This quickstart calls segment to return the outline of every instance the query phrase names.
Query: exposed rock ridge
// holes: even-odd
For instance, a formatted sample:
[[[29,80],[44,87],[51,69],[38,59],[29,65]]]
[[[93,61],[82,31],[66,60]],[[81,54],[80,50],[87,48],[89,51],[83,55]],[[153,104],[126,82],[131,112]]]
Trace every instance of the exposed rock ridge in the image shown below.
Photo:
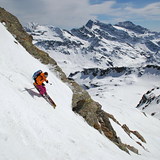
[[[90,79],[97,77],[98,78],[109,76],[111,75],[114,76],[118,77],[124,75],[128,75],[132,73],[137,73],[137,76],[141,76],[145,73],[153,73],[157,75],[160,75],[160,67],[158,66],[151,65],[147,65],[143,67],[135,67],[137,68],[131,67],[110,67],[105,69],[97,68],[85,68],[81,71],[77,71],[73,73],[70,74],[69,77],[72,78],[76,75],[79,74],[81,74],[81,76],[90,77]]]

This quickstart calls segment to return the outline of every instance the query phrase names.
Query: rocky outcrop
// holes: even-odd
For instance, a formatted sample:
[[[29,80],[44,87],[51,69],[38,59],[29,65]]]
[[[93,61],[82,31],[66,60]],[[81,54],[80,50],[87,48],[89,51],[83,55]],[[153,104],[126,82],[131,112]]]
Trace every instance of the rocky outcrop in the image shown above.
[[[134,131],[130,130],[126,124],[122,125],[122,127],[127,134],[131,137],[131,133],[135,135],[137,138],[141,140],[141,142],[147,143],[146,142],[146,141],[143,137],[138,131]]]
[[[155,65],[147,65],[143,67],[110,67],[105,69],[99,68],[85,68],[81,71],[77,71],[73,73],[70,73],[69,78],[76,79],[77,76],[82,78],[81,79],[83,82],[83,79],[88,78],[91,80],[95,78],[102,78],[111,76],[112,77],[119,77],[121,76],[134,74],[140,77],[145,74],[153,74],[153,73],[158,76],[160,75],[160,67]],[[94,87],[98,87],[98,85],[96,86],[96,85],[94,86],[91,82],[90,84],[92,85],[88,86],[86,84],[80,83],[83,84],[87,88]]]
[[[160,100],[160,87],[155,87],[157,88],[154,88],[148,91],[144,94],[139,102],[139,105],[138,103],[137,108],[141,110],[147,114],[148,114],[155,117],[159,119],[160,115],[160,110],[159,106]],[[156,70],[159,71],[159,68]]]
[[[2,8],[0,8],[0,20],[12,34],[21,45],[32,55],[43,63],[52,66],[52,71],[58,75],[64,83],[65,82],[71,88],[73,92],[72,105],[72,110],[77,113],[81,115],[87,122],[88,124],[96,129],[101,133],[102,133],[107,137],[120,148],[128,153],[129,153],[128,148],[127,150],[128,147],[122,143],[120,139],[117,135],[111,124],[109,119],[110,117],[107,113],[102,110],[100,104],[92,100],[89,94],[74,81],[67,78],[66,76],[61,69],[53,59],[49,57],[49,55],[43,51],[40,50],[32,44],[32,36],[31,36],[25,32],[22,26],[19,22],[17,18]]]
[[[154,101],[157,103],[155,104],[159,104],[160,102],[160,94],[156,95],[155,93],[154,95],[154,91],[159,90],[160,88],[158,87],[156,88],[154,88],[143,95],[142,98],[137,106],[137,108],[142,107],[142,111],[143,110],[147,107]]]
[[[96,68],[84,68],[83,71],[79,72],[78,71],[74,73],[72,73],[68,76],[71,78],[74,78],[75,75],[80,74],[81,74],[81,77],[86,76],[84,77],[89,77],[90,79],[95,78],[95,77],[100,78],[108,76],[115,75],[115,77],[117,77],[121,76],[125,74],[129,74],[133,71],[129,68],[125,67],[111,67],[106,69]]]

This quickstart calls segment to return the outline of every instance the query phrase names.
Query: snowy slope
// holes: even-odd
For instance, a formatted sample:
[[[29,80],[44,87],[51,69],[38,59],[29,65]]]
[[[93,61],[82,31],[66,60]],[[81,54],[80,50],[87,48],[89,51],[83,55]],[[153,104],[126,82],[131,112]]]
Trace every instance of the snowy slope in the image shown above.
[[[115,160],[119,159],[128,160],[158,160],[160,156],[159,150],[160,150],[159,142],[160,124],[158,120],[151,117],[146,117],[137,110],[135,109],[126,108],[116,113],[116,115],[121,123],[126,123],[131,129],[140,131],[139,132],[143,135],[147,142],[148,143],[142,145],[147,149],[145,150],[129,138],[122,129],[113,122],[112,123],[119,137],[123,137],[122,141],[127,141],[128,144],[134,145],[138,148],[141,155],[132,154],[130,155],[122,151],[108,139],[92,128],[80,117],[72,112],[71,107],[72,91],[53,74],[50,72],[49,67],[42,64],[31,56],[13,37],[5,28],[1,23],[0,26],[0,49],[1,53],[0,62],[0,78],[1,82],[0,99],[1,103],[0,112],[0,159],[3,160],[56,160],[96,160],[100,159],[103,160],[108,159]],[[53,98],[57,105],[57,109],[53,109],[37,92],[33,87],[31,77],[33,73],[36,69],[41,69],[49,73],[48,81],[54,85],[46,85],[49,95]],[[115,110],[110,107],[111,112]],[[125,114],[124,111],[128,111]]]

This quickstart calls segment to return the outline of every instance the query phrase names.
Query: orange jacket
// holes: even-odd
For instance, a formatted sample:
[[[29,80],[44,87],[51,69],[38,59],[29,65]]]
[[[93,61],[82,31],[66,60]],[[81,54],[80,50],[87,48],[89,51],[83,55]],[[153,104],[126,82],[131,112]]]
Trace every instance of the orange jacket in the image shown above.
[[[41,73],[36,79],[36,84],[41,85],[43,85],[41,84],[45,81],[48,81],[46,78],[44,73]]]

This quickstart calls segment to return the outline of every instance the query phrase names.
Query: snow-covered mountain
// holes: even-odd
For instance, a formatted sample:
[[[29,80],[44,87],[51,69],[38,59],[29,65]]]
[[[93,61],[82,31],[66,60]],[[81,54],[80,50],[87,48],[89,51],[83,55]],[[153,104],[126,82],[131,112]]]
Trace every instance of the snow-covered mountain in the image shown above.
[[[64,71],[69,77],[74,79],[89,92],[94,88],[94,93],[98,95],[106,92],[106,83],[110,84],[113,86],[112,90],[118,89],[121,84],[125,85],[125,83],[130,84],[134,84],[140,80],[141,81],[147,77],[148,77],[148,80],[153,79],[152,83],[148,82],[141,85],[142,92],[137,90],[138,95],[134,96],[134,91],[130,93],[135,97],[136,101],[133,102],[135,108],[136,107],[144,93],[153,88],[159,86],[160,74],[159,70],[160,58],[160,33],[151,31],[141,26],[133,24],[134,23],[128,21],[119,23],[114,25],[101,23],[103,22],[89,20],[86,25],[78,29],[72,29],[71,31],[63,30],[59,28],[52,26],[42,26],[34,23],[30,23],[26,29],[28,33],[32,35],[34,40],[34,44],[40,48],[48,52],[50,56],[54,58]],[[114,84],[110,83],[116,79],[120,80]],[[116,96],[116,92],[112,95]],[[160,119],[160,116],[157,117]],[[130,77],[134,77],[133,79]]]
[[[73,99],[73,94],[67,83],[64,83],[59,79],[60,75],[56,74],[51,66],[43,64],[28,53],[26,49],[22,47],[20,43],[15,39],[20,39],[14,34],[13,36],[6,30],[7,26],[11,21],[5,23],[3,18],[3,26],[0,22],[0,49],[1,53],[0,64],[1,94],[0,98],[1,102],[1,110],[0,115],[1,119],[0,124],[0,159],[7,159],[26,160],[30,159],[41,160],[47,160],[54,159],[59,160],[63,159],[68,160],[76,159],[79,160],[90,159],[94,160],[101,159],[103,160],[107,158],[114,160],[120,159],[129,160],[148,160],[158,160],[160,156],[159,149],[159,141],[160,125],[159,120],[147,115],[147,117],[131,105],[128,96],[126,101],[122,91],[125,89],[128,95],[132,86],[136,94],[129,96],[131,98],[135,96],[137,99],[137,91],[140,90],[139,93],[146,89],[138,88],[139,84],[152,86],[154,84],[149,84],[149,80],[144,81],[145,78],[140,80],[132,75],[126,77],[121,76],[127,81],[123,82],[118,78],[110,81],[111,85],[120,84],[119,91],[119,95],[121,99],[121,103],[118,102],[116,98],[114,100],[107,96],[107,92],[103,95],[103,91],[99,92],[100,96],[95,95],[96,87],[90,88],[90,92],[94,99],[96,99],[108,113],[99,113],[100,114],[108,114],[112,125],[117,134],[117,139],[127,145],[128,148],[134,150],[139,154],[129,151],[129,154],[121,150],[111,141],[101,134],[92,127],[89,126],[83,118],[73,112],[71,104]],[[49,95],[53,98],[57,105],[55,110],[40,96],[33,86],[31,76],[36,69],[41,69],[49,73],[48,81],[53,85],[46,85]],[[118,97],[114,92],[114,90],[110,90],[111,97]],[[106,127],[105,126],[103,119],[98,120]],[[138,83],[133,84],[129,82],[136,82],[137,79]],[[114,113],[115,117],[110,114],[109,113]],[[157,77],[157,84],[160,77]],[[152,78],[156,81],[156,76]],[[135,98],[131,100],[135,103]],[[95,80],[99,80],[99,78],[94,78]],[[106,132],[110,129],[106,128]]]
[[[60,60],[56,57],[59,55],[52,54],[51,56],[61,63],[70,65],[71,62],[72,68],[74,68],[74,71],[78,70],[79,66],[80,65],[87,68],[93,68],[98,66],[100,68],[115,67],[119,67],[126,66],[124,67],[136,66],[140,66],[148,64],[159,64],[160,60],[160,33],[150,31],[140,26],[134,24],[128,21],[119,23],[115,25],[107,24],[101,23],[103,22],[89,20],[86,25],[78,29],[72,29],[71,31],[63,30],[59,28],[52,26],[42,26],[34,23],[30,23],[26,28],[27,32],[33,36],[35,45],[49,52],[55,51],[60,53],[56,54],[63,54],[64,59]]]

